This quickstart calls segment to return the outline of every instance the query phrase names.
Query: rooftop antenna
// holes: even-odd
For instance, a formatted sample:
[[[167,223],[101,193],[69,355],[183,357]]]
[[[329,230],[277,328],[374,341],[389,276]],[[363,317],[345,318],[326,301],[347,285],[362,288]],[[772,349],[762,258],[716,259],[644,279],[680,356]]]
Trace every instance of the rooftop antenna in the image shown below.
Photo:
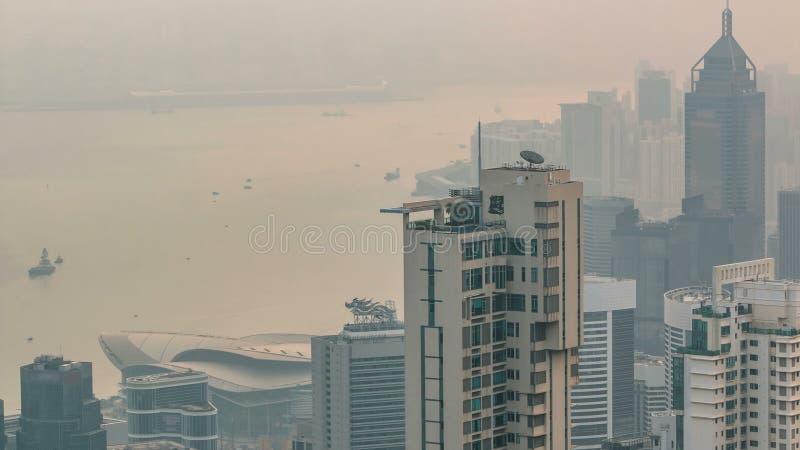
[[[479,119],[477,132],[478,136],[478,149],[477,153],[478,175],[478,192],[480,196],[480,202],[478,214],[478,223],[483,226],[483,219],[482,208],[483,200],[481,186],[482,157],[482,144],[481,127],[481,123]]]
[[[723,20],[722,27],[723,25],[722,34],[724,36],[732,36],[732,12],[730,8],[730,0],[726,0],[726,8],[723,12]]]
[[[480,183],[482,164],[482,150],[481,123],[479,119],[477,127],[477,139],[478,143],[477,146],[477,154],[478,176],[478,187],[480,190]]]

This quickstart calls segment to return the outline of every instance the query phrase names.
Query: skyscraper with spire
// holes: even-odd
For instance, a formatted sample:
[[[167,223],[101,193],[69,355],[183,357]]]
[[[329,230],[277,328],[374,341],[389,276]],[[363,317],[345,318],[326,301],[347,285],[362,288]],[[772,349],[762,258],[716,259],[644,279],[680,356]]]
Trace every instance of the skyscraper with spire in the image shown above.
[[[685,198],[695,205],[701,204],[709,216],[731,216],[733,224],[731,246],[733,261],[758,259],[764,256],[765,222],[765,95],[757,90],[757,68],[733,36],[733,13],[727,6],[722,15],[722,35],[692,69],[691,91],[686,94],[685,109]]]

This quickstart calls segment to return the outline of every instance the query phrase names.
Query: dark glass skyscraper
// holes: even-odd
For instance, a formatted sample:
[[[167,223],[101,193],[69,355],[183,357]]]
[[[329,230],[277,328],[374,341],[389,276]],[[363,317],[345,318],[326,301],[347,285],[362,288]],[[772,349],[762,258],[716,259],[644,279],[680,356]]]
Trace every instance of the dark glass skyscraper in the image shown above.
[[[17,433],[17,450],[106,450],[106,431],[101,428],[102,417],[99,400],[94,397],[92,385],[92,364],[87,362],[72,362],[56,356],[41,356],[36,358],[32,364],[22,366],[20,370],[22,407],[20,421],[20,429]]]
[[[794,190],[780,191],[778,194],[778,251],[777,266],[779,278],[796,280],[800,279],[800,189],[792,189]]]
[[[584,273],[605,276],[613,276],[613,250],[612,233],[617,227],[617,216],[621,213],[635,209],[633,199],[618,197],[585,197],[583,212],[585,238],[583,242],[584,258]]]
[[[761,258],[764,254],[765,224],[765,95],[757,90],[757,71],[754,64],[733,36],[732,11],[726,8],[723,13],[722,36],[692,69],[691,92],[686,94],[685,109],[685,195],[687,199],[702,196],[705,207],[710,210],[733,217],[733,260],[740,261]]]
[[[637,110],[639,123],[642,124],[646,122],[657,123],[670,120],[672,111],[672,85],[671,80],[666,72],[659,70],[645,70],[640,73],[637,79]]]

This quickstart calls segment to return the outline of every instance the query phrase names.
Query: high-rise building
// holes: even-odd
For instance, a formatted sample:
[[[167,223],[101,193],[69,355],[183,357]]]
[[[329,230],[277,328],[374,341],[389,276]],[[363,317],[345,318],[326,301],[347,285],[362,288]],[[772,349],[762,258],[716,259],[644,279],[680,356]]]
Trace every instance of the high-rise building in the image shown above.
[[[788,190],[792,190],[800,187],[800,164],[792,162],[779,162],[771,165],[769,169],[767,181],[767,227],[776,226],[778,219],[778,197],[780,191]]]
[[[613,276],[613,244],[611,236],[617,225],[617,216],[622,212],[633,210],[634,204],[632,199],[619,197],[585,197],[583,217],[584,223],[584,273],[602,276]]]
[[[643,124],[647,122],[654,123],[669,121],[672,117],[672,95],[673,93],[671,75],[667,72],[662,70],[648,69],[637,72],[637,110],[639,123]]]
[[[20,428],[17,433],[17,450],[106,450],[106,432],[101,428],[102,416],[100,410],[100,401],[93,396],[92,365],[88,362],[75,362],[66,360],[62,357],[44,355],[35,358],[34,363],[20,367],[21,393],[21,405]]]
[[[654,417],[668,410],[665,374],[665,364],[663,358],[638,353],[635,358],[634,367],[634,434],[658,435],[658,431],[654,425]]]
[[[630,435],[634,432],[634,376],[633,323],[636,294],[635,281],[593,276],[584,276],[585,296],[584,329],[585,339],[584,344],[579,350],[579,375],[580,383],[573,388],[571,397],[572,431],[571,448],[578,450],[600,450],[603,442],[609,438]]]
[[[680,353],[681,349],[689,345],[692,338],[692,318],[693,310],[698,308],[704,303],[710,302],[712,297],[712,289],[706,286],[693,286],[670,290],[664,294],[664,358],[665,368],[664,372],[667,400],[667,409],[672,409],[672,396],[673,358]],[[724,301],[730,301],[730,294],[723,291]]]
[[[634,279],[637,283],[636,334],[636,350],[650,355],[663,356],[664,292],[681,287],[710,284],[712,267],[732,261],[736,223],[736,217],[704,209],[701,197],[683,200],[683,214],[666,222],[641,221],[637,209],[618,216],[617,229],[612,233],[613,249],[613,276]]]
[[[196,450],[218,450],[219,444],[217,409],[208,401],[208,377],[205,373],[188,370],[132,377],[126,378],[124,387],[128,400],[128,436],[131,443],[168,440]]]
[[[736,449],[762,447],[784,449],[797,448],[798,432],[793,422],[800,413],[800,404],[795,400],[800,380],[796,380],[796,362],[800,356],[800,286],[796,282],[774,281],[774,264],[771,258],[716,267],[712,299],[692,311],[691,342],[673,358],[672,403],[678,426],[678,448],[727,448]],[[720,292],[721,286],[734,283],[733,301],[724,301]]]
[[[573,177],[580,180],[584,185],[586,194],[594,196],[609,195],[603,189],[602,183],[604,162],[603,145],[603,109],[599,105],[587,103],[561,104],[561,131],[562,154],[565,162],[571,170]]]
[[[7,440],[4,427],[4,418],[5,420],[4,411],[4,403],[2,399],[0,399],[0,450],[6,450],[6,444]]]
[[[764,90],[768,107],[766,120],[767,172],[767,224],[775,223],[777,219],[777,191],[800,186],[800,107],[800,74],[790,72],[787,64],[765,66],[759,73],[759,86]]]
[[[777,267],[780,278],[789,279],[800,280],[800,187],[799,189],[778,192],[778,250]]]
[[[637,182],[637,205],[646,215],[661,220],[665,220],[681,213],[681,201],[684,196],[684,136],[668,126],[647,124],[640,127]]]
[[[353,322],[346,325],[339,335],[312,337],[313,427],[313,449],[318,450],[405,450],[405,394],[404,333],[403,323],[397,320],[395,308],[391,301],[384,305],[360,298],[346,304],[354,316]]]
[[[619,96],[616,88],[609,91],[588,91],[588,104],[598,105],[601,109],[601,149],[602,153],[601,164],[601,195],[609,195],[631,197],[635,195],[635,179],[638,175],[638,157],[636,135],[636,117],[631,105],[631,97],[629,92]]]
[[[663,293],[668,289],[669,277],[670,240],[673,232],[673,225],[663,222],[645,222],[640,220],[638,210],[630,210],[618,216],[617,227],[612,233],[613,253],[613,277],[636,280],[635,341],[635,350],[641,352],[658,356],[663,354],[663,326],[664,318]]]
[[[571,180],[569,170],[546,165],[520,164],[481,171],[479,188],[456,197],[405,204],[401,207],[383,211],[403,214],[405,252],[404,260],[406,387],[406,449],[434,450],[552,448],[567,448],[571,438],[569,398],[578,374],[578,346],[583,342],[582,221],[582,184]],[[411,215],[424,213],[429,217],[418,220]]]
[[[692,69],[691,91],[685,95],[685,171],[685,196],[689,198],[701,196],[708,210],[735,216],[734,234],[731,241],[734,255],[732,261],[752,260],[763,257],[765,243],[765,95],[757,90],[755,66],[733,36],[732,11],[726,8],[722,17],[722,36]]]

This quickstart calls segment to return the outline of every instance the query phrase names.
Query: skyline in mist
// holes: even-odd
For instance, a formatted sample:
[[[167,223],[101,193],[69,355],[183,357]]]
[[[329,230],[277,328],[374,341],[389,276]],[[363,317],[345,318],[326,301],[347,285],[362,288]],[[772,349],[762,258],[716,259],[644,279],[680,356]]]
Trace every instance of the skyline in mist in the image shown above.
[[[137,89],[252,89],[370,84],[385,79],[400,89],[417,90],[451,84],[544,84],[599,89],[614,85],[630,89],[635,63],[644,58],[675,72],[680,86],[701,54],[697,43],[711,44],[719,35],[723,0],[634,1],[616,0],[613,8],[603,1],[466,1],[457,3],[412,1],[375,3],[363,0],[336,2],[293,2],[234,0],[223,5],[211,0],[161,2],[152,0],[105,2],[82,0],[67,3],[0,0],[0,102],[105,98]],[[757,67],[786,62],[796,71],[800,63],[800,43],[792,38],[795,18],[800,14],[800,2],[770,0],[761,2],[733,1],[735,37],[754,55]]]

